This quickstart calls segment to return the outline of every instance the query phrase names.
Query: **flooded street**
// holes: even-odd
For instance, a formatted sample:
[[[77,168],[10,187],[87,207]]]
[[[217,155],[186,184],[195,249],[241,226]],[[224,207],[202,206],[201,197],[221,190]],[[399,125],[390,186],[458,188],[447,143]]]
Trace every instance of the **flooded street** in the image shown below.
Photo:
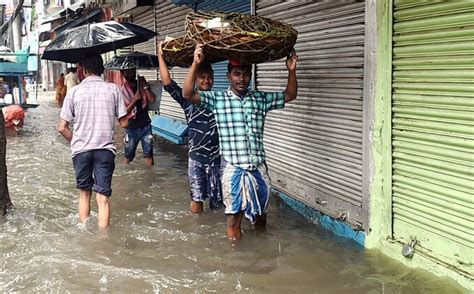
[[[374,251],[365,250],[349,240],[336,237],[312,224],[275,198],[271,198],[267,231],[261,234],[251,231],[248,222],[243,222],[244,238],[238,246],[232,247],[225,237],[225,219],[223,209],[213,212],[208,210],[199,217],[188,212],[187,154],[184,147],[170,144],[160,140],[155,145],[155,167],[145,167],[139,146],[136,160],[129,165],[122,164],[123,144],[120,129],[117,136],[118,149],[111,202],[111,225],[107,232],[97,231],[96,205],[93,197],[91,218],[86,226],[77,225],[78,190],[76,190],[69,145],[55,130],[60,110],[53,104],[53,93],[48,97],[43,94],[40,107],[28,111],[23,130],[18,135],[8,132],[7,159],[10,194],[15,207],[5,220],[0,220],[0,292],[97,292],[102,291],[134,293],[139,292],[174,293],[226,293],[231,292],[254,293],[465,293],[453,281],[432,275],[425,271],[406,268]]]

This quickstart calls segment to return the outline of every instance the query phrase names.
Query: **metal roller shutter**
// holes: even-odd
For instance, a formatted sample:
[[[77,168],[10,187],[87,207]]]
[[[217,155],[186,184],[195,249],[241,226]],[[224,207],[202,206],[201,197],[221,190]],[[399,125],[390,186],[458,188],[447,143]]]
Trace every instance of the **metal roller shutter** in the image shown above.
[[[365,3],[352,1],[316,2],[276,2],[257,1],[256,14],[285,22],[294,26],[298,33],[296,48],[299,59],[297,75],[299,87],[297,100],[286,105],[285,109],[271,112],[266,119],[264,143],[273,187],[327,214],[343,220],[360,229],[367,224],[367,207],[362,202],[363,108]],[[260,91],[283,91],[287,81],[287,70],[283,59],[276,62],[257,65],[257,86]]]
[[[158,41],[164,41],[166,36],[177,37],[185,34],[184,22],[186,14],[192,10],[185,5],[179,6],[166,1],[156,1],[155,11],[157,37]],[[185,116],[183,111],[178,103],[177,104],[165,90],[163,93],[160,108],[160,114],[171,118],[185,122]],[[183,85],[188,69],[184,68],[175,67],[170,70],[171,79],[173,79],[181,86]]]
[[[474,71],[474,2],[451,1],[442,3],[395,1],[394,12],[393,42],[392,151],[393,234],[395,239],[406,243],[416,238],[417,251],[437,258],[473,279],[474,219]]]
[[[155,31],[155,19],[153,6],[149,6],[151,8],[133,18],[133,23],[154,31]],[[137,44],[133,46],[133,51],[143,52],[149,54],[156,54],[156,39],[152,37],[149,41]],[[153,70],[138,70],[137,73],[145,77],[149,81],[157,81],[157,70],[155,69]]]

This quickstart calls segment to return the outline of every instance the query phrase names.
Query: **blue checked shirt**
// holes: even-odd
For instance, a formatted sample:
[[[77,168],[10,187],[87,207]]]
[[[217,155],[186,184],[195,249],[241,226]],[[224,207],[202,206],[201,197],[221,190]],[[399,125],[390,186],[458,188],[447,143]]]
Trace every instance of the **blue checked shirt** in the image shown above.
[[[265,115],[271,110],[283,108],[285,104],[285,96],[284,92],[272,92],[248,91],[244,97],[239,97],[232,92],[229,87],[229,90],[199,91],[201,98],[201,107],[209,109],[214,113],[218,127],[221,156],[228,162],[235,166],[248,170],[255,170],[259,164],[265,161],[265,155],[263,141]]]

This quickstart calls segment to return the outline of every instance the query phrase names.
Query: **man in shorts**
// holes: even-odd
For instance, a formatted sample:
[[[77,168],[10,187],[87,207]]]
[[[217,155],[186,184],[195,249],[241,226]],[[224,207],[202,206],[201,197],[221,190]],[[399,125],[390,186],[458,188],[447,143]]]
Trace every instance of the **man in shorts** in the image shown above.
[[[136,69],[126,69],[121,71],[123,78],[123,82],[121,88],[122,93],[124,96],[129,119],[128,126],[125,130],[124,138],[125,144],[125,150],[124,155],[126,164],[130,163],[135,157],[138,144],[141,143],[146,165],[151,167],[154,163],[153,152],[153,138],[151,126],[151,121],[148,112],[148,104],[155,101],[155,97],[144,77],[136,78]]]
[[[115,167],[115,156],[116,150],[114,136],[115,119],[117,118],[121,126],[125,128],[128,124],[127,112],[122,93],[117,85],[103,81],[100,77],[104,70],[102,58],[98,55],[81,61],[85,74],[85,79],[78,85],[68,91],[60,115],[60,119],[57,130],[70,142],[72,159],[75,172],[77,187],[80,191],[79,208],[79,223],[85,223],[90,215],[90,199],[93,191],[95,191],[98,208],[98,226],[103,229],[109,225],[110,215],[110,206],[109,199],[112,193],[111,185],[113,172]],[[70,124],[73,124],[73,130],[70,129]]]

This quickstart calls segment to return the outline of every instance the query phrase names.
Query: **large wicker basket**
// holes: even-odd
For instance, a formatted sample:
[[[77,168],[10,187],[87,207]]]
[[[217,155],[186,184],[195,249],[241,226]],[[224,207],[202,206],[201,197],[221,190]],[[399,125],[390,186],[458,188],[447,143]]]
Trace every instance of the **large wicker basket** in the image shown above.
[[[188,13],[186,17],[186,29],[190,37],[197,42],[205,45],[205,53],[230,59],[235,59],[242,62],[255,63],[261,63],[276,60],[285,57],[290,53],[296,42],[297,36],[297,31],[289,25],[273,20],[264,17],[237,13],[202,12],[202,11]]]
[[[188,67],[192,64],[194,56],[194,52],[196,44],[194,40],[187,35],[186,35],[175,38],[167,37],[162,45],[163,54],[164,58],[168,65],[182,67]],[[211,63],[219,62],[224,60],[227,58],[212,55],[205,52],[205,58],[204,62]]]

